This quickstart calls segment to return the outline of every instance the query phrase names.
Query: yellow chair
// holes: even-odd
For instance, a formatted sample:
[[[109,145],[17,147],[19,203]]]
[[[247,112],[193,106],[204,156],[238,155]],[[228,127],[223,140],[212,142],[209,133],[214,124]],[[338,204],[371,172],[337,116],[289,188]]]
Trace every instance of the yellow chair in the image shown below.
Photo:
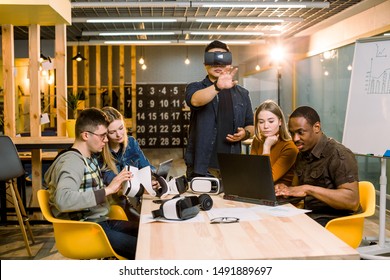
[[[73,259],[99,259],[113,257],[124,261],[126,258],[119,255],[113,250],[107,237],[103,229],[99,224],[92,222],[87,222],[59,219],[54,217],[51,212],[49,204],[49,192],[46,190],[39,190],[37,194],[40,208],[45,219],[53,224],[56,246],[59,252],[65,257]],[[110,214],[110,218],[127,220],[126,215],[121,207],[117,205],[113,205]]]
[[[375,205],[376,201],[375,194],[375,189],[372,183],[367,181],[360,181],[359,184],[359,190],[360,202],[362,209],[362,213],[352,215],[338,218],[332,220],[327,223],[325,228],[331,232],[353,248],[357,248],[360,244],[363,238],[364,218],[371,216],[375,213]]]

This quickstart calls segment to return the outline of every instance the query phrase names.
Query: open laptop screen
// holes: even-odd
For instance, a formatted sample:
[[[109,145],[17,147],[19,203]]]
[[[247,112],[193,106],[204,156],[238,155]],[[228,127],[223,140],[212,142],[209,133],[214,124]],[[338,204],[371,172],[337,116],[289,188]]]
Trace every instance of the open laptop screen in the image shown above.
[[[169,160],[163,162],[159,164],[159,165],[157,169],[156,174],[164,178],[165,179],[167,179],[168,174],[171,168],[173,163],[173,159],[169,159]]]
[[[269,156],[257,155],[235,154],[225,154],[219,153],[218,158],[224,191],[227,199],[231,199],[251,202],[261,204],[267,204],[271,205],[277,201],[275,194],[274,185],[271,166]]]

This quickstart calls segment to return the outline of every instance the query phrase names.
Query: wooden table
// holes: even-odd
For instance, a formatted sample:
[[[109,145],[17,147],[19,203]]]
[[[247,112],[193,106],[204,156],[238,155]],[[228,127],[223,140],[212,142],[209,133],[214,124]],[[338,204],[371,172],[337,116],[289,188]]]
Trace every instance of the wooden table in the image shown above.
[[[204,222],[186,223],[182,222],[172,223],[156,222],[140,223],[136,255],[136,260],[155,259],[173,259],[182,260],[195,259],[199,260],[203,259],[239,259],[243,260],[248,259],[359,259],[359,253],[329,232],[313,220],[304,214],[288,217],[276,217],[264,214],[261,220],[249,221],[242,221],[230,224],[210,224],[206,213],[202,210],[199,215],[204,215]],[[214,203],[214,207],[250,207],[255,205],[246,203],[229,201],[225,200],[219,196],[212,196]],[[159,205],[152,202],[153,198],[144,195],[141,214],[150,214],[152,210],[158,209]]]
[[[32,184],[33,192],[32,207],[38,207],[38,202],[36,196],[37,190],[41,188],[42,184],[42,149],[46,149],[59,150],[67,148],[71,146],[74,142],[74,138],[51,136],[45,136],[41,137],[15,137],[11,138],[19,152],[22,150],[31,150],[32,178]]]

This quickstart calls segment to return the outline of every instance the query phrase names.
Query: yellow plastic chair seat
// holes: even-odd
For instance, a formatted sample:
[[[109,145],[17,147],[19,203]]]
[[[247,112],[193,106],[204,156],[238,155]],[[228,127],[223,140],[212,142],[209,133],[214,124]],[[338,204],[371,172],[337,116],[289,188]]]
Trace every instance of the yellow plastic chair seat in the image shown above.
[[[362,240],[363,236],[364,222],[364,218],[371,216],[375,213],[375,189],[372,183],[367,181],[360,181],[359,184],[359,188],[360,204],[362,208],[362,213],[352,215],[338,218],[332,220],[328,222],[325,228],[349,245],[354,248],[357,248],[360,244]]]
[[[114,257],[118,259],[124,260],[127,259],[119,255],[113,250],[107,237],[104,231],[100,225],[93,222],[85,222],[59,219],[54,217],[51,212],[49,204],[49,192],[46,190],[38,190],[38,200],[42,213],[46,220],[47,220],[53,224],[56,246],[59,252],[65,257],[73,259],[98,259]],[[128,220],[123,210],[120,206],[115,205],[111,210],[110,215],[111,218]]]

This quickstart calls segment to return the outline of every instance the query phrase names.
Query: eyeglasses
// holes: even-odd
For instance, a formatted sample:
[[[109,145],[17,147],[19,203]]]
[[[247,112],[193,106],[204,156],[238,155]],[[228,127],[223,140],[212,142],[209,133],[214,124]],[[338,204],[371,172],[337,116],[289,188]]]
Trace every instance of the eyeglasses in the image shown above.
[[[212,219],[211,218],[210,223],[213,224],[230,223],[234,223],[239,222],[240,219],[235,217],[217,217]]]
[[[106,139],[107,135],[107,133],[99,134],[89,131],[85,131],[87,132],[94,135],[99,137],[101,141],[104,141]]]

